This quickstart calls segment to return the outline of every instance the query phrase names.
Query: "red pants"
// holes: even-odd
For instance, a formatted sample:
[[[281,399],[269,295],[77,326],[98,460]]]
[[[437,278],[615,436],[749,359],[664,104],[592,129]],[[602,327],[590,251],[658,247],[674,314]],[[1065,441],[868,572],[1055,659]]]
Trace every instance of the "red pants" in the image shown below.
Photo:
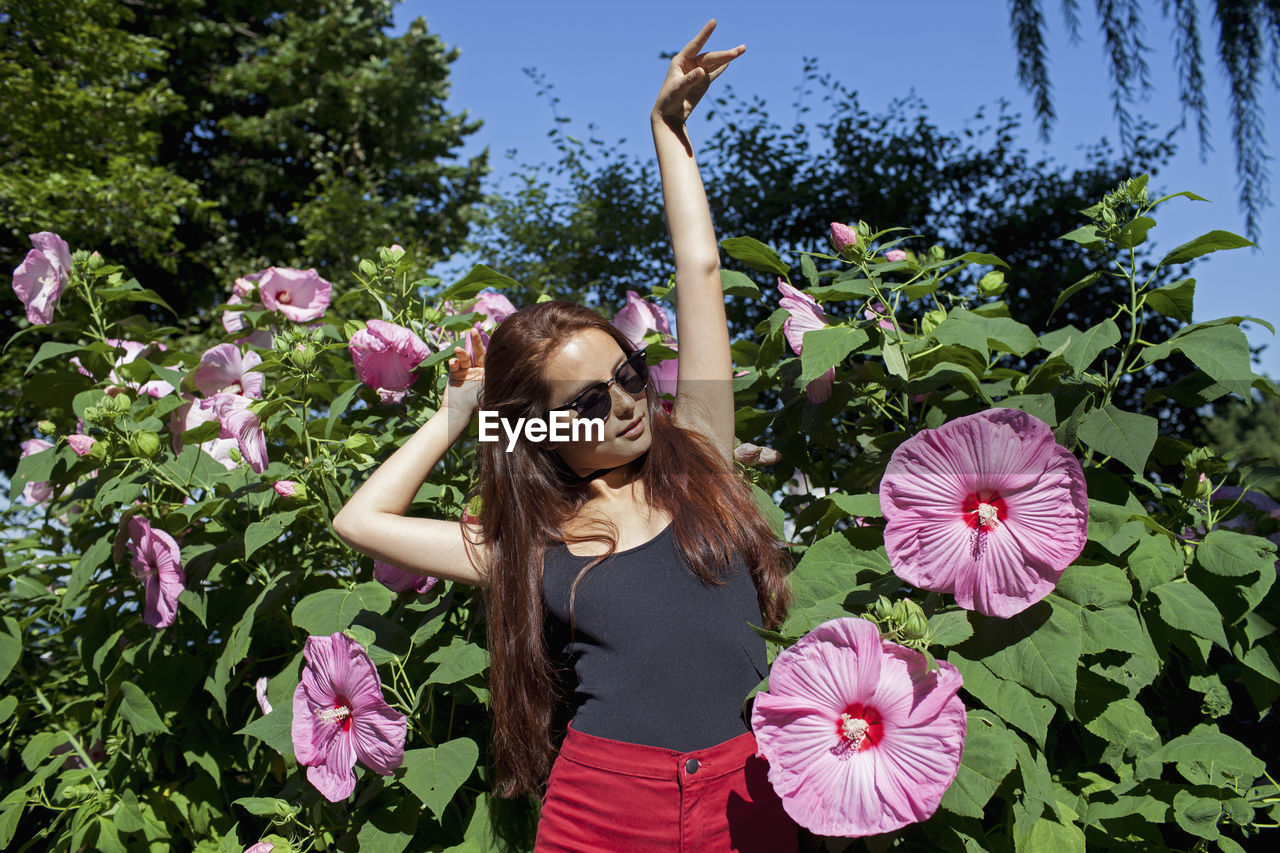
[[[686,753],[598,737],[575,730],[570,724],[559,754],[552,768],[537,830],[535,853],[609,851],[621,853],[689,853],[706,851],[746,853],[796,853],[799,828],[785,812],[767,779],[767,761],[755,755],[758,746],[751,731],[709,748]]]

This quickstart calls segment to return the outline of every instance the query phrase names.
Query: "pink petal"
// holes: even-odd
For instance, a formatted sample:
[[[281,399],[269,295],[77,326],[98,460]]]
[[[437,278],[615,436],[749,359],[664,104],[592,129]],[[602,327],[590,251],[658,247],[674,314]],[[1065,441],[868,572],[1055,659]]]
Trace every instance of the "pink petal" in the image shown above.
[[[407,723],[405,716],[389,706],[381,697],[379,687],[379,695],[376,701],[368,698],[357,702],[353,721],[352,730],[355,751],[362,764],[380,775],[390,775],[403,762]]]
[[[309,765],[306,773],[308,781],[330,802],[339,802],[348,798],[354,790],[356,779],[353,770],[356,758],[353,740],[350,734],[339,731],[324,746],[319,762]]]
[[[811,403],[820,404],[827,402],[832,396],[835,372],[834,366],[812,381],[806,387],[806,394]]]
[[[646,334],[653,331],[671,334],[670,322],[664,310],[660,307],[641,298],[635,291],[626,290],[626,305],[615,314],[612,324],[619,331],[636,347],[640,347]]]
[[[63,279],[70,273],[72,266],[72,259],[68,244],[56,233],[46,231],[28,235],[32,245],[46,256]]]
[[[34,325],[50,324],[62,290],[62,277],[46,255],[33,248],[14,272],[12,286],[14,291],[23,303],[28,321]]]
[[[259,281],[258,292],[264,306],[269,310],[277,311],[295,322],[303,323],[318,319],[330,303],[331,284],[319,276],[314,268],[305,270],[271,267],[266,270]],[[288,293],[288,301],[281,302],[280,297],[282,293]]]

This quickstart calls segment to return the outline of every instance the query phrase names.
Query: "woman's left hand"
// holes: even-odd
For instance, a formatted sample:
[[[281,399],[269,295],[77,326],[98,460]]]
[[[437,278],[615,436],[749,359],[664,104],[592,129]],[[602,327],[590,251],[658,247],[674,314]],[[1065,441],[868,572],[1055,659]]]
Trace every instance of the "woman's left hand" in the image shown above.
[[[699,52],[716,26],[716,22],[713,18],[702,29],[697,36],[672,58],[669,68],[653,110],[654,117],[685,122],[709,87],[710,82],[720,75],[731,61],[745,52],[745,44],[724,51]]]

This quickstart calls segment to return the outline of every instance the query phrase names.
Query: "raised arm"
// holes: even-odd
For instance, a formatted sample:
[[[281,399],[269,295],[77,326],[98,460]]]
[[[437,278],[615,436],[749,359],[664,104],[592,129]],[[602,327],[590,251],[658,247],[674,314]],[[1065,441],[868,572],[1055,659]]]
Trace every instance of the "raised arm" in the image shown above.
[[[482,541],[474,546],[481,565],[475,565],[464,541],[463,523],[406,516],[415,493],[453,443],[465,431],[478,406],[477,395],[482,386],[484,346],[476,330],[471,333],[475,364],[465,349],[455,347],[455,358],[450,361],[448,382],[439,411],[377,468],[334,517],[332,524],[335,534],[353,549],[411,572],[476,585],[487,585],[488,546]],[[473,534],[478,533],[478,525],[469,525]]]
[[[734,435],[732,376],[728,329],[721,284],[718,247],[704,188],[684,123],[709,86],[746,47],[741,45],[729,50],[699,53],[717,24],[713,18],[672,60],[650,118],[663,189],[663,203],[675,259],[677,337],[679,341],[678,385],[673,416],[680,425],[702,431],[728,458],[732,458]]]

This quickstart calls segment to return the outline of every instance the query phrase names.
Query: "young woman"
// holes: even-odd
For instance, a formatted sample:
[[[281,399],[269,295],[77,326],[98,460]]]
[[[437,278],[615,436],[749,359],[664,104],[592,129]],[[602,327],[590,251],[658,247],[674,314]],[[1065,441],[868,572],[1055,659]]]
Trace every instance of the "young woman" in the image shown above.
[[[712,82],[745,48],[699,53],[715,26],[713,19],[673,59],[650,116],[675,259],[680,348],[677,394],[670,414],[660,405],[643,353],[591,308],[555,300],[518,310],[496,329],[486,349],[473,331],[472,355],[457,347],[441,409],[369,478],[333,521],[336,533],[354,548],[409,570],[486,587],[495,788],[498,795],[543,794],[536,851],[794,851],[799,833],[769,785],[742,700],[767,671],[764,641],[749,626],[781,624],[788,603],[787,562],[735,468],[731,363],[715,233],[684,122]],[[501,419],[571,417],[603,420],[603,436],[571,442],[484,442],[479,445],[480,520],[464,524],[404,517],[416,489],[478,411],[479,398]]]

